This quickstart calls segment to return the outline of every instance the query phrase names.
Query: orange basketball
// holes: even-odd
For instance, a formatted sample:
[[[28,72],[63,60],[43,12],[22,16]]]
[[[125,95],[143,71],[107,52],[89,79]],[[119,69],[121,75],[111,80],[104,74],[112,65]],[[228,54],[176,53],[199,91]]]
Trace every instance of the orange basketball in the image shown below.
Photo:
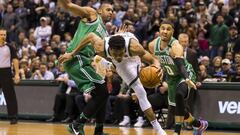
[[[140,74],[139,76],[140,80],[144,87],[149,88],[154,88],[158,86],[161,82],[161,78],[158,76],[159,72],[157,68],[153,66],[149,66],[145,67],[140,70]]]

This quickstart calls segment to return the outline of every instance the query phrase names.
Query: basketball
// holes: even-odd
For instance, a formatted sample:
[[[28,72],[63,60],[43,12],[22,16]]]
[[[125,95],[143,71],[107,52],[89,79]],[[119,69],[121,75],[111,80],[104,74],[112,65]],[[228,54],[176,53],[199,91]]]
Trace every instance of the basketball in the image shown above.
[[[157,87],[160,83],[161,81],[161,77],[157,75],[159,74],[158,68],[157,68],[153,66],[148,66],[146,67],[145,67],[140,70],[140,74],[139,76],[140,80],[144,87],[149,88],[153,88]]]

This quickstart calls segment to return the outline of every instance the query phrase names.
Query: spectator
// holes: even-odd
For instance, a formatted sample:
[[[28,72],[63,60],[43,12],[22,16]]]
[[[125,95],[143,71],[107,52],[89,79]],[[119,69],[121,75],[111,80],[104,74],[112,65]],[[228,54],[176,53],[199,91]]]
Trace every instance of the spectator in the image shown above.
[[[19,69],[20,76],[22,80],[29,79],[31,78],[31,72],[29,67],[28,66],[28,61],[25,59],[21,59],[20,64],[20,71]]]
[[[153,93],[148,95],[148,99],[150,103],[151,104],[154,111],[160,110],[160,113],[163,108],[168,108],[168,94],[167,96],[168,86],[167,84],[164,80],[162,84],[162,85],[156,88],[156,92]],[[172,125],[170,124],[173,124],[173,120],[173,119],[169,121],[172,121],[172,122],[166,123],[167,125],[167,127],[171,127]],[[173,115],[174,117],[174,114],[170,114],[168,115]]]
[[[48,43],[46,39],[41,39],[41,47],[37,49],[37,56],[39,56],[39,57],[44,54],[46,54],[46,52],[45,51],[48,45]]]
[[[3,16],[3,29],[4,27],[7,31],[8,37],[8,41],[16,41],[17,39],[17,33],[16,29],[19,27],[20,23],[19,18],[14,12],[13,6],[11,4],[7,4],[7,11]]]
[[[57,16],[55,20],[54,19],[53,28],[53,32],[51,33],[55,34],[60,35],[61,39],[64,39],[64,33],[67,32],[68,32],[69,28],[69,18],[66,18],[66,13],[62,10],[59,12],[57,12]]]
[[[236,26],[234,25],[230,27],[229,30],[229,37],[227,41],[227,44],[224,45],[224,55],[226,52],[230,52],[234,53],[238,51],[238,49],[236,48],[240,48],[240,47],[238,47],[237,43],[238,39],[239,41],[240,39],[238,35],[238,31]]]
[[[199,71],[198,70],[198,66],[197,55],[196,51],[188,47],[190,46],[189,43],[189,37],[188,35],[184,33],[180,33],[178,37],[178,39],[179,43],[183,46],[184,52],[184,58],[188,59],[187,60],[192,66],[195,72]]]
[[[192,6],[192,3],[190,2],[186,2],[185,5],[184,9],[185,7],[185,9],[183,17],[184,15],[185,17],[188,21],[189,24],[197,22],[196,21],[197,17],[195,11]]]
[[[231,64],[233,63],[233,53],[231,52],[227,52],[226,51],[225,56],[224,58],[229,59]]]
[[[231,82],[240,82],[240,66],[237,66],[236,69],[236,73],[231,80]]]
[[[28,16],[30,12],[29,11],[25,6],[24,4],[24,0],[19,0],[18,5],[18,7],[15,11],[16,15],[17,14],[19,18],[19,25],[18,29],[17,27],[18,31],[22,31],[22,32],[26,33],[26,29],[27,31],[29,27],[27,19],[27,14]]]
[[[41,48],[42,46],[41,42],[44,38],[47,42],[50,40],[51,33],[52,35],[52,30],[51,26],[48,25],[47,18],[45,17],[41,17],[40,20],[40,26],[36,27],[36,28],[34,32],[34,36],[36,39],[36,45],[37,49]]]
[[[211,77],[218,77],[218,74],[222,72],[222,68],[221,70],[222,64],[222,57],[218,56],[216,56],[212,61],[212,67],[210,67],[208,71],[209,75],[211,75]]]
[[[205,3],[202,1],[201,0],[198,4],[197,8],[196,6],[197,10],[196,15],[197,23],[201,18],[201,16],[206,16],[207,21],[211,21],[211,17],[209,13]]]
[[[201,57],[200,58],[200,64],[204,65],[207,69],[211,66],[210,65],[209,57],[205,56]]]
[[[226,81],[230,82],[232,78],[235,73],[231,67],[231,63],[229,59],[223,59],[222,62],[222,77],[226,78]]]
[[[113,122],[114,118],[113,117],[113,106],[115,105],[115,101],[117,97],[117,96],[119,93],[121,88],[120,83],[121,85],[122,81],[118,74],[114,72],[110,69],[107,69],[106,73],[106,77],[105,79],[107,83],[107,87],[109,94],[109,95],[107,103],[106,116],[106,122]]]
[[[59,67],[60,70],[59,75],[56,79],[57,82],[58,80],[60,84],[59,86],[59,90],[55,97],[54,107],[53,108],[54,112],[53,116],[49,119],[45,121],[50,122],[57,122],[62,121],[60,122],[66,123],[70,122],[75,119],[75,118],[78,113],[76,113],[77,111],[75,101],[76,92],[77,92],[75,83],[71,80],[69,80],[68,76],[65,72],[64,69],[63,64],[60,64]]]
[[[220,14],[218,15],[217,16],[217,24],[213,25],[211,29],[210,36],[210,58],[212,59],[216,56],[220,56],[222,57],[223,52],[223,48],[227,41],[228,37],[228,25],[227,27],[224,23],[224,19],[222,15]]]
[[[36,80],[54,80],[54,76],[52,72],[48,71],[47,66],[45,63],[41,63],[38,71],[37,69],[32,75],[31,79]]]
[[[232,67],[236,72],[236,69],[239,65],[240,67],[240,53],[235,53],[234,60],[234,64],[233,62]]]
[[[28,52],[30,50],[31,44],[30,46],[28,38],[24,38],[22,44],[22,45],[19,50],[18,53],[20,55],[18,55],[21,59],[22,57],[22,55],[23,51],[27,50]]]
[[[210,74],[209,76],[208,74],[206,66],[202,64],[199,65],[199,70],[197,76],[197,80],[198,82],[202,82],[207,78],[211,78]]]

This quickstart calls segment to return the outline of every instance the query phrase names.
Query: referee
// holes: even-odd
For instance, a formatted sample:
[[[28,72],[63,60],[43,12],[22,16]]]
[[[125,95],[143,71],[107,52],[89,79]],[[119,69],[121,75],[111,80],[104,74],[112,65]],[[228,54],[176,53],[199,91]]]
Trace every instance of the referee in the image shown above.
[[[6,41],[6,30],[0,28],[0,89],[2,89],[7,105],[8,115],[9,121],[10,119],[10,124],[17,124],[17,119],[18,109],[16,96],[14,86],[13,81],[14,79],[14,83],[18,84],[20,80],[19,73],[19,64],[18,59],[16,54],[16,50],[11,46],[7,45],[5,41]],[[13,64],[15,72],[15,75],[13,79],[12,78],[13,76],[12,75],[11,66],[13,62]]]

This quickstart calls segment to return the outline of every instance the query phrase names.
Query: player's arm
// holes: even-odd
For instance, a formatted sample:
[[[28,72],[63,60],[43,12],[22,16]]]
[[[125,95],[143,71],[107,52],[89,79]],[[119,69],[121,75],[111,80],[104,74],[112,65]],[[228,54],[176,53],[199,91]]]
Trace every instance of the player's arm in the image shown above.
[[[92,46],[93,44],[94,49],[95,47],[96,52],[97,52],[101,51],[99,50],[101,47],[100,48],[101,44],[99,47],[99,42],[103,40],[102,39],[94,33],[93,32],[89,33],[85,38],[83,38],[76,48],[70,53],[73,55],[74,55],[89,44],[90,42]]]
[[[142,61],[146,62],[155,66],[158,68],[160,68],[160,64],[158,60],[152,56],[149,52],[145,50],[139,42],[133,39],[131,39],[130,49],[130,53],[134,56],[138,56],[140,57]]]
[[[83,38],[76,48],[71,52],[69,53],[67,53],[59,57],[59,62],[61,63],[69,60],[72,59],[73,56],[78,52],[85,47],[90,43],[92,43],[89,45],[93,45],[93,46],[95,50],[99,55],[103,54],[104,50],[104,41],[99,37],[95,34],[94,33],[90,33],[84,38]]]
[[[184,56],[183,58],[184,53],[182,45],[179,44],[177,40],[173,45],[171,49],[172,49],[170,53],[170,54],[173,58],[174,62],[177,66],[179,70],[180,73],[185,80],[188,85],[190,85],[190,87],[194,87],[192,88],[196,89],[196,87],[194,83],[189,79],[189,76],[185,67],[184,62]]]
[[[97,19],[97,14],[96,10],[90,7],[82,7],[78,5],[71,2],[71,0],[58,0],[62,8],[63,7],[65,9],[69,10],[71,12],[76,16],[80,16],[82,18],[86,18],[91,21],[93,21]]]

